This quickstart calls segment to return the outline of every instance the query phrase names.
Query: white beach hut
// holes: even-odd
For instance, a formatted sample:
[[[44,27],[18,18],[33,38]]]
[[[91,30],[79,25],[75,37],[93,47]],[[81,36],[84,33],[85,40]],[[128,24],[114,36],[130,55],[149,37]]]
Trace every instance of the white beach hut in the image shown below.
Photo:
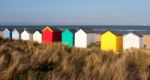
[[[42,35],[40,30],[36,30],[33,34],[33,41],[35,41],[41,43],[42,43]]]
[[[142,35],[140,34],[138,34],[134,32],[130,32],[130,33],[124,35],[123,38],[123,48],[124,50],[132,48],[142,48],[143,47],[142,42]]]
[[[75,34],[75,47],[83,48],[87,48],[88,45],[92,43],[95,43],[96,42],[95,38],[96,36],[96,32],[94,30],[87,28],[82,28],[84,29],[79,29]]]
[[[33,33],[34,31],[33,30],[25,29],[24,30],[21,34],[21,40],[33,40]]]
[[[19,40],[21,36],[21,32],[24,30],[21,29],[13,29],[12,34],[12,39],[17,40]]]

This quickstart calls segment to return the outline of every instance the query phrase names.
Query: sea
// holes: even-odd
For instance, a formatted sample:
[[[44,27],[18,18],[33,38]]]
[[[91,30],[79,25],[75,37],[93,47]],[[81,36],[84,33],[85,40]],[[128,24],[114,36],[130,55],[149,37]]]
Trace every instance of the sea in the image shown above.
[[[38,29],[42,30],[43,28],[47,26],[54,27],[58,28],[62,30],[67,29],[77,29],[77,30],[81,28],[90,28],[94,30],[98,33],[101,33],[108,30],[122,32],[122,33],[135,32],[141,34],[150,34],[150,25],[2,25],[1,24],[0,29],[5,28],[13,29],[15,28],[19,29],[17,28],[23,28],[34,29]]]

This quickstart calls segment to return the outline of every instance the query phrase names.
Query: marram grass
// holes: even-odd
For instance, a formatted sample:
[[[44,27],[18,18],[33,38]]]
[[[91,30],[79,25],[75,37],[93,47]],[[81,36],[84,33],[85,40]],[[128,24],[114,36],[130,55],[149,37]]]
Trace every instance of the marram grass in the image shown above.
[[[93,47],[91,46],[87,49],[74,48],[70,48],[60,43],[55,43],[52,45],[42,45],[35,42],[24,41],[6,40],[0,39],[0,80],[149,80],[150,78],[150,50],[142,49],[132,49],[122,52],[119,54],[115,54],[112,52],[104,52],[99,50],[99,47]]]

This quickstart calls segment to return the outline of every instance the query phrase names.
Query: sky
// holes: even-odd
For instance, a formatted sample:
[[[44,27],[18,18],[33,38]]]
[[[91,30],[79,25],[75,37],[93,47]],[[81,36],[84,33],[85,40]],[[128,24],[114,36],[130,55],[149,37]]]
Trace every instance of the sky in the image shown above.
[[[0,25],[47,25],[150,25],[150,0],[0,0]]]

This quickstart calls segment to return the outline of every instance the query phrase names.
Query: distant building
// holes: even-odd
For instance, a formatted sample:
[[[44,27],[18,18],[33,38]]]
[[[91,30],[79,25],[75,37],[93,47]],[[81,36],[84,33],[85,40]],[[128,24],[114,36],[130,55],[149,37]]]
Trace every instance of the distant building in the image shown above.
[[[96,42],[95,38],[96,36],[96,32],[94,30],[87,28],[82,28],[84,29],[79,29],[75,34],[75,47],[83,48],[87,48],[89,44],[90,45],[91,43],[95,43]]]
[[[6,39],[11,39],[12,33],[11,35],[11,30],[7,28],[5,28],[3,32],[3,38]]]
[[[66,29],[62,32],[62,44],[65,44],[69,46],[69,47],[73,47],[74,46],[74,42],[75,34],[76,30],[72,30]]]
[[[41,43],[42,43],[42,34],[40,30],[36,30],[33,34],[33,41],[35,41]]]
[[[33,30],[25,29],[24,30],[21,34],[21,40],[33,40],[33,33],[34,31]]]
[[[101,50],[106,51],[108,51],[119,52],[123,50],[123,35],[121,33],[114,31],[106,31],[102,33],[101,36]]]
[[[51,28],[47,26],[48,27],[45,27],[42,31],[42,43],[45,44],[51,44],[55,42],[61,42],[61,30],[57,28],[52,28],[51,26]]]
[[[140,34],[133,32],[129,32],[129,33],[124,35],[123,38],[123,48],[124,50],[132,48],[142,48],[143,44],[142,43],[142,37],[144,37]]]

